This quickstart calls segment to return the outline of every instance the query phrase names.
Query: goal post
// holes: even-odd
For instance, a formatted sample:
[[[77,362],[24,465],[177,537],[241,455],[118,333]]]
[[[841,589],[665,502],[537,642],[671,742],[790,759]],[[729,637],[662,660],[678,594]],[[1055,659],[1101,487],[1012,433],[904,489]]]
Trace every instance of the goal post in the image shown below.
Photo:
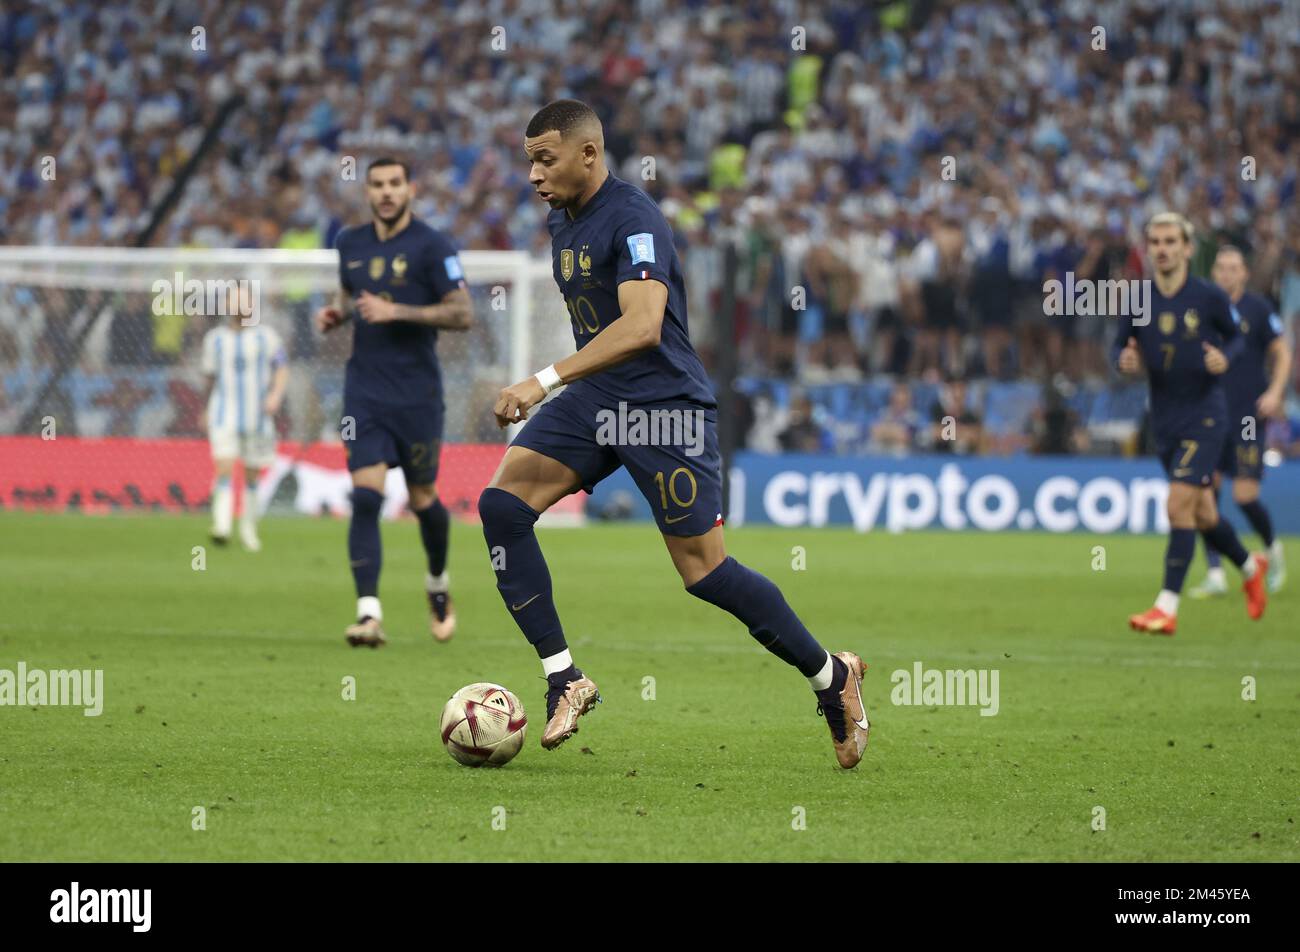
[[[325,336],[314,331],[312,313],[332,299],[340,283],[336,251],[155,248],[0,247],[0,506],[7,508],[192,510],[206,507],[212,473],[206,441],[202,339],[222,322],[262,323],[277,332],[286,348],[291,373],[287,399],[275,422],[280,450],[259,491],[262,503],[277,512],[346,512],[348,482],[339,434],[344,368],[353,335],[347,326]],[[551,264],[521,251],[473,251],[460,252],[474,307],[474,325],[466,332],[440,331],[438,345],[446,405],[446,427],[439,479],[439,492],[452,510],[471,515],[478,490],[494,470],[510,434],[497,429],[490,410],[497,391],[573,351],[568,317],[551,277]],[[391,471],[386,515],[400,511],[406,496],[399,470]],[[581,500],[571,496],[550,521],[561,522],[581,509]]]

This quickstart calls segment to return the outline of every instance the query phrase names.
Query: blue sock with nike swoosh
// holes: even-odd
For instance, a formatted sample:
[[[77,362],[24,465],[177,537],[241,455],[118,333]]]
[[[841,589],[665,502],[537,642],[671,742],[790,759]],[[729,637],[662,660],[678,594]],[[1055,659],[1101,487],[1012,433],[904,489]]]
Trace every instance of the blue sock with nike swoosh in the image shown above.
[[[351,495],[352,508],[348,536],[348,546],[351,569],[358,598],[375,597],[382,564],[381,535],[379,521],[385,495],[370,488],[353,488]]]
[[[811,634],[788,604],[778,587],[767,578],[741,564],[732,557],[728,557],[710,573],[686,589],[689,593],[731,613],[747,626],[752,636],[767,650],[811,678],[822,672],[831,661],[826,651]]]
[[[534,531],[539,514],[516,496],[501,489],[487,487],[479,497],[478,508],[498,588],[509,612],[529,642],[543,659],[559,654],[568,648],[553,600],[551,577]]]

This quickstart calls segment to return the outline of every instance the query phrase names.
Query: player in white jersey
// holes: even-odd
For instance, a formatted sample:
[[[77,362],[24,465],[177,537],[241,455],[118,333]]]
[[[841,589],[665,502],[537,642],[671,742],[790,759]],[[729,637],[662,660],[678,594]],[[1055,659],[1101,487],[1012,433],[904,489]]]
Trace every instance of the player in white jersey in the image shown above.
[[[238,313],[227,324],[207,332],[202,345],[202,368],[209,380],[207,428],[215,472],[212,499],[212,539],[219,544],[227,544],[232,530],[233,504],[232,475],[236,459],[243,460],[246,484],[240,523],[240,541],[248,551],[259,551],[261,547],[257,531],[257,506],[255,488],[260,471],[274,461],[275,445],[274,418],[283,401],[289,374],[284,346],[277,332],[260,323],[244,326]]]

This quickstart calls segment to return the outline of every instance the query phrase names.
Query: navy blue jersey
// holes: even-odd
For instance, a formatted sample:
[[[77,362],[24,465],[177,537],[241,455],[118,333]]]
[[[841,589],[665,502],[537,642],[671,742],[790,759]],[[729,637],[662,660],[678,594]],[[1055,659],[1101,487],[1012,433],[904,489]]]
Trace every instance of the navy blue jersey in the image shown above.
[[[1123,317],[1112,352],[1114,360],[1130,338],[1136,339],[1149,378],[1152,420],[1156,432],[1177,429],[1199,418],[1212,417],[1223,420],[1227,411],[1222,375],[1211,374],[1205,367],[1205,342],[1221,350],[1231,363],[1239,354],[1241,343],[1233,308],[1226,294],[1212,283],[1190,276],[1173,296],[1165,297],[1152,281],[1149,321],[1145,326],[1134,326],[1130,317]]]
[[[611,175],[572,220],[565,209],[552,210],[547,220],[552,243],[554,277],[568,308],[576,345],[579,350],[622,315],[618,301],[618,285],[627,280],[658,280],[667,287],[668,293],[659,346],[642,352],[625,362],[571,384],[600,404],[645,404],[687,400],[710,408],[717,405],[708,377],[689,339],[683,275],[667,222],[654,201],[642,190]]]
[[[1233,361],[1224,379],[1230,418],[1236,426],[1244,416],[1254,417],[1258,399],[1268,387],[1269,382],[1266,370],[1267,353],[1272,341],[1282,335],[1282,322],[1268,300],[1260,295],[1246,292],[1235,304],[1239,320],[1239,329],[1245,341],[1245,346],[1239,357]]]
[[[354,297],[365,291],[397,303],[415,306],[438,305],[449,292],[466,286],[456,250],[443,234],[414,218],[406,228],[386,241],[379,241],[372,223],[342,230],[336,240],[342,289]],[[405,321],[369,325],[357,315],[353,321],[353,351],[346,368],[345,393],[349,399],[397,406],[442,402],[442,381],[436,352],[437,328]]]

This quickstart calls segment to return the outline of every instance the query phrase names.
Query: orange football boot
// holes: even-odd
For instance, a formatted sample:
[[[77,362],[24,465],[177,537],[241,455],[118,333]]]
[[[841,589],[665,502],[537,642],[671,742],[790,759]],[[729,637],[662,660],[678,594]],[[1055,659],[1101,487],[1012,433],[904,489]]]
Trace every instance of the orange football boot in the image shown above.
[[[1268,557],[1261,553],[1254,553],[1256,570],[1253,576],[1249,579],[1244,580],[1242,589],[1246,597],[1246,604],[1248,616],[1253,620],[1258,620],[1264,613],[1267,603],[1267,594],[1266,579],[1269,562]]]
[[[1129,616],[1129,625],[1133,630],[1145,632],[1149,634],[1174,635],[1176,630],[1176,616],[1167,614],[1158,608],[1154,607],[1143,613]]]

